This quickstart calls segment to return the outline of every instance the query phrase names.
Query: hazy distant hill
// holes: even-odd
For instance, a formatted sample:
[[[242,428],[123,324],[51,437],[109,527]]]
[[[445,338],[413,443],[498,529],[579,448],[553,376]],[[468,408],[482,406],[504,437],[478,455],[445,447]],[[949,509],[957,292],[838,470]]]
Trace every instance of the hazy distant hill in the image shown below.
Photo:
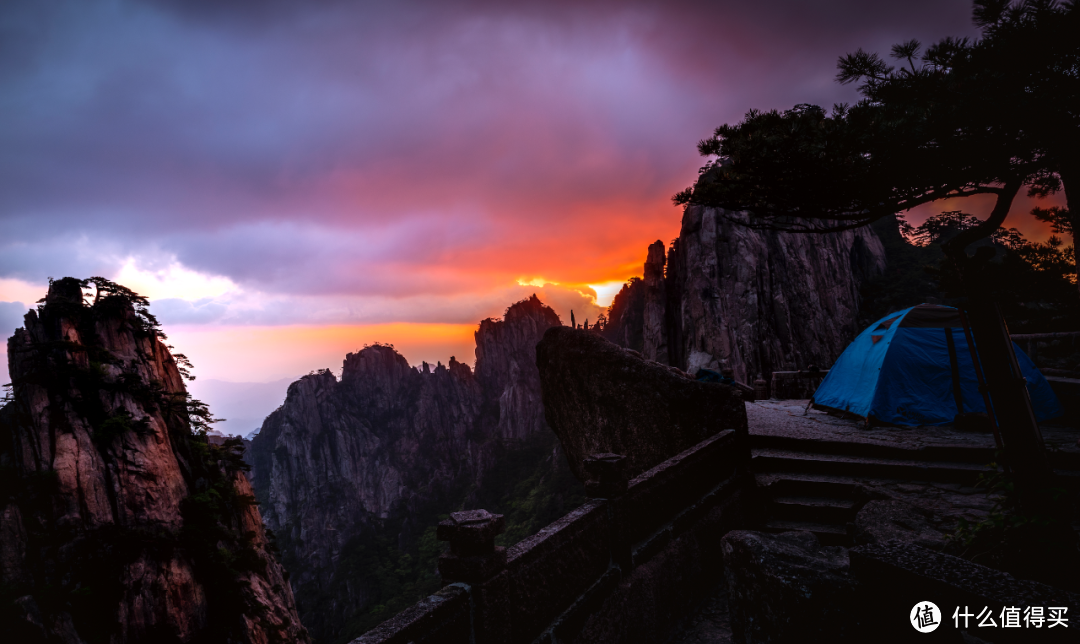
[[[215,416],[227,419],[215,425],[215,429],[224,434],[245,436],[260,427],[268,414],[279,407],[285,400],[287,388],[294,378],[287,378],[270,382],[232,382],[221,380],[199,378],[189,384],[188,388],[194,397],[207,403]]]

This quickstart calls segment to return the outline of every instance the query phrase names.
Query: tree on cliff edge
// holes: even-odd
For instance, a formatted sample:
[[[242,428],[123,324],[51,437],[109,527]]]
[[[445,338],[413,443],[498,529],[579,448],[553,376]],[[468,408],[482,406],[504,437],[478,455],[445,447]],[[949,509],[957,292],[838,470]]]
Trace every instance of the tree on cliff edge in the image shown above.
[[[724,215],[750,227],[807,232],[846,230],[940,199],[989,194],[997,199],[982,223],[965,230],[943,245],[955,290],[967,296],[967,310],[989,384],[993,407],[1015,475],[1031,489],[1046,488],[1051,476],[1042,441],[1003,320],[980,277],[994,250],[985,247],[970,258],[964,248],[1000,229],[1019,191],[1041,197],[1065,189],[1070,214],[1063,217],[1071,224],[1080,211],[1080,37],[1080,12],[1076,3],[1047,0],[975,0],[973,17],[983,34],[977,41],[947,38],[924,50],[914,39],[891,48],[898,67],[890,67],[880,56],[860,50],[839,59],[837,79],[842,83],[861,81],[862,99],[855,106],[836,105],[829,114],[815,105],[799,105],[782,113],[750,111],[742,123],[721,126],[698,146],[701,154],[715,158],[702,167],[696,184],[674,196],[675,203],[722,207]]]
[[[754,227],[802,231],[822,231],[852,228],[936,200],[985,194],[997,195],[997,206],[984,223],[951,245],[951,256],[958,257],[964,246],[992,234],[1001,225],[1015,196],[1025,187],[1031,195],[1044,196],[1064,189],[1069,209],[1037,213],[1074,232],[1080,212],[1080,42],[1080,13],[1075,2],[1028,0],[1015,5],[999,0],[976,1],[975,21],[983,30],[983,38],[974,42],[947,38],[922,51],[914,39],[891,48],[899,67],[890,67],[880,56],[860,50],[840,58],[838,80],[842,83],[861,81],[862,100],[854,106],[836,105],[830,114],[814,105],[799,105],[782,113],[751,110],[742,123],[717,127],[714,136],[699,143],[701,155],[716,157],[701,168],[698,182],[675,196],[675,203],[714,206],[737,212],[741,222]]]

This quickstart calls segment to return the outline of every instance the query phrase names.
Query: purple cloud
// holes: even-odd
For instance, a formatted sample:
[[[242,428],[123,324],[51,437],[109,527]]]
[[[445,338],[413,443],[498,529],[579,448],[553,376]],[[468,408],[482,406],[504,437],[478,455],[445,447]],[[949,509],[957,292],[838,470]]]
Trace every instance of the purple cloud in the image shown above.
[[[693,144],[721,123],[739,119],[747,108],[783,108],[797,102],[851,101],[855,92],[832,82],[836,57],[859,46],[881,51],[901,39],[973,34],[969,1],[874,4],[846,1],[819,3],[468,3],[8,2],[0,10],[0,97],[0,276],[43,282],[46,276],[112,274],[131,256],[143,266],[172,261],[261,292],[389,297],[491,290],[511,275],[579,271],[583,282],[604,270],[601,262],[631,265],[657,235],[673,236],[678,216],[666,199],[692,179],[699,162]]]

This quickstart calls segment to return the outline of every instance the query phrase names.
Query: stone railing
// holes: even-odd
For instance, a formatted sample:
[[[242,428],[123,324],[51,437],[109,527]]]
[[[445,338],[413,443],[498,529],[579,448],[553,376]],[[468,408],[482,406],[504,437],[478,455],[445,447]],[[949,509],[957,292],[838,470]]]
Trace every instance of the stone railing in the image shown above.
[[[1039,356],[1040,344],[1047,343],[1056,343],[1067,344],[1071,350],[1076,350],[1077,344],[1080,339],[1080,332],[1057,332],[1055,333],[1011,334],[1011,339],[1021,347],[1030,359],[1038,365],[1040,361]]]
[[[1080,419],[1080,378],[1076,371],[1065,370],[1045,367],[1045,356],[1040,356],[1040,349],[1047,350],[1056,345],[1055,351],[1060,354],[1067,347],[1069,352],[1075,352],[1080,344],[1080,332],[1056,332],[1058,333],[1011,334],[1012,340],[1020,346],[1031,360],[1038,366],[1065,410],[1065,419],[1075,422]]]
[[[627,482],[621,456],[599,453],[586,461],[586,470],[592,478],[585,487],[593,499],[552,524],[508,549],[494,547],[494,537],[502,528],[502,517],[479,510],[455,513],[438,527],[439,538],[450,542],[450,551],[439,559],[445,587],[357,639],[352,644],[540,642],[544,643],[662,641],[669,629],[722,580],[722,557],[717,544],[726,531],[744,526],[754,484],[748,473],[749,451],[744,437],[730,429],[711,437]]]
[[[774,399],[809,399],[827,374],[829,370],[801,371],[776,371],[772,372],[770,391],[770,397]]]
[[[968,630],[982,641],[1010,643],[1045,642],[1078,642],[1080,638],[1076,631],[1080,615],[1080,595],[1040,583],[1018,579],[1007,573],[908,543],[892,542],[880,545],[864,545],[850,550],[850,571],[858,586],[858,597],[850,608],[852,620],[864,620],[864,630],[873,633],[914,633],[908,630],[913,608],[921,603],[933,602],[941,610],[942,631]],[[1064,618],[1059,624],[1051,625],[1054,616]],[[1038,613],[1028,613],[1027,608],[1034,608]],[[1031,616],[1038,619],[1033,625]]]

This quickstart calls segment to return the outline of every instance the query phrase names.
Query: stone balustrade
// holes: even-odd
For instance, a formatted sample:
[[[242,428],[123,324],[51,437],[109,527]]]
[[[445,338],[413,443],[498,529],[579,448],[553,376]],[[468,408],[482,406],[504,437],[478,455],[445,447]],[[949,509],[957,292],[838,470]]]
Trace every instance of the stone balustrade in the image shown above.
[[[809,371],[802,370],[798,371],[772,371],[770,390],[770,398],[783,400],[788,399],[809,399],[828,373],[828,370]]]
[[[437,536],[451,545],[438,564],[446,586],[357,639],[352,644],[441,643],[447,644],[529,642],[560,644],[579,642],[661,641],[670,627],[721,580],[721,556],[715,545],[728,530],[744,526],[754,487],[746,467],[749,449],[732,429],[708,438],[627,482],[624,459],[618,454],[595,454],[584,460],[591,500],[539,532],[504,550],[493,544],[504,523],[501,516],[481,510],[454,513],[437,527]]]

